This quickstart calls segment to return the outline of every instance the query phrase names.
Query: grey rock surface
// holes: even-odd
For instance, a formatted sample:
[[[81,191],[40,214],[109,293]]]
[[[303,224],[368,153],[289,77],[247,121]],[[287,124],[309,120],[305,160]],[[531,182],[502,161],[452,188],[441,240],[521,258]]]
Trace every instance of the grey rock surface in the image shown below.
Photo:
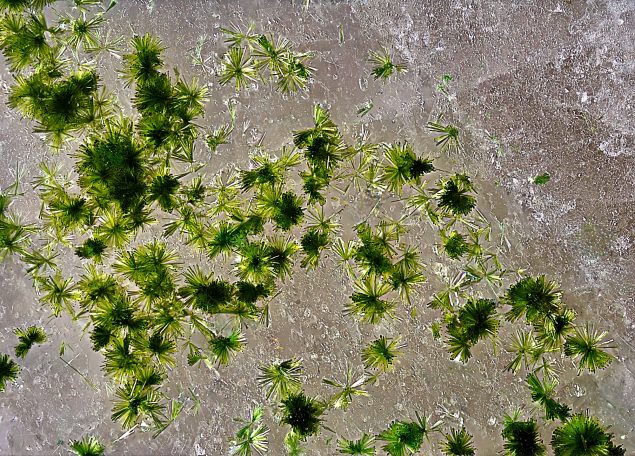
[[[155,33],[168,45],[167,64],[210,83],[211,97],[205,124],[225,122],[223,101],[234,95],[230,87],[219,87],[213,71],[223,47],[217,27],[254,20],[260,30],[286,36],[304,50],[315,51],[315,80],[307,94],[285,98],[262,85],[238,96],[238,127],[231,144],[209,158],[209,174],[231,163],[246,166],[249,148],[266,132],[263,144],[272,151],[291,141],[291,131],[309,124],[313,103],[324,103],[349,140],[365,124],[374,142],[408,140],[422,153],[436,153],[424,123],[443,111],[462,128],[464,148],[460,153],[439,159],[444,166],[478,176],[479,206],[504,227],[512,248],[504,255],[510,266],[550,275],[562,283],[566,302],[584,318],[609,331],[617,346],[617,362],[595,375],[579,374],[566,359],[558,395],[575,410],[587,410],[611,425],[617,442],[635,455],[635,196],[635,3],[628,0],[513,1],[427,0],[371,0],[304,2],[257,0],[217,1],[120,1],[109,22],[116,34]],[[501,349],[495,358],[490,346],[479,347],[467,366],[450,361],[444,347],[432,338],[428,325],[438,314],[424,306],[434,287],[427,285],[418,298],[418,316],[412,317],[402,308],[401,318],[375,327],[361,326],[342,316],[341,310],[351,292],[350,285],[331,265],[309,274],[299,268],[272,305],[272,327],[249,327],[247,348],[230,366],[217,370],[187,367],[184,358],[170,376],[169,393],[186,401],[186,411],[192,406],[188,387],[202,400],[200,413],[185,413],[156,439],[139,430],[115,442],[124,432],[110,418],[112,394],[100,369],[102,355],[91,351],[81,323],[54,317],[40,303],[19,262],[12,259],[0,265],[0,352],[13,352],[15,326],[38,323],[46,327],[51,340],[25,358],[19,382],[0,395],[0,454],[66,454],[68,440],[91,432],[101,437],[112,454],[226,455],[235,426],[233,417],[244,417],[253,404],[266,402],[255,380],[259,361],[296,356],[304,359],[310,394],[326,394],[321,377],[342,377],[347,365],[360,366],[359,349],[375,336],[401,334],[407,348],[398,369],[370,388],[371,396],[354,402],[347,412],[329,412],[326,424],[342,437],[355,438],[361,432],[379,432],[393,419],[409,418],[417,411],[431,413],[453,426],[464,425],[473,434],[480,455],[495,455],[502,449],[500,430],[503,414],[530,401],[523,377],[503,371],[511,356]],[[3,91],[0,109],[0,182],[4,187],[14,179],[18,164],[27,182],[35,175],[39,160],[54,159],[30,125],[4,105],[10,73],[2,66],[0,80]],[[366,60],[367,52],[383,44],[411,69],[385,85],[372,80]],[[190,53],[203,34],[210,39],[203,52],[211,57],[209,70],[191,66]],[[350,201],[350,222],[361,220],[375,202],[366,195],[355,195]],[[328,431],[307,445],[309,455],[336,454]],[[272,406],[267,406],[267,423],[272,427],[271,454],[282,454],[283,430],[276,426]],[[18,210],[28,219],[38,216],[35,194],[28,190]],[[425,250],[434,241],[430,234],[414,228],[411,238]],[[449,98],[438,93],[435,88],[443,74],[453,75]],[[123,100],[131,93],[119,81],[105,80]],[[533,177],[547,171],[552,179],[546,186],[534,186]],[[375,107],[361,120],[356,109],[370,99]],[[62,341],[67,349],[64,357],[82,376],[57,357]],[[99,63],[108,71],[120,64],[116,58]],[[543,435],[548,442],[552,427],[546,426]],[[338,43],[340,26],[345,40]]]

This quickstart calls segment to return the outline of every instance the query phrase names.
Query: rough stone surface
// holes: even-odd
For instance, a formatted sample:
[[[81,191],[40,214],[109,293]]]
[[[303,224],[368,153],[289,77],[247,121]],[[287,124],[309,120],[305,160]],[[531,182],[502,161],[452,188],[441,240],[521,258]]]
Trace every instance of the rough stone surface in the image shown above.
[[[373,141],[410,140],[420,152],[436,154],[424,124],[443,111],[462,128],[464,148],[459,154],[438,158],[449,167],[478,176],[479,203],[487,214],[503,224],[512,248],[504,255],[508,265],[550,275],[561,281],[566,303],[585,318],[610,331],[617,346],[617,361],[597,375],[578,375],[566,359],[558,395],[575,410],[588,410],[608,423],[629,454],[635,454],[635,289],[635,226],[634,221],[635,139],[635,3],[629,0],[496,1],[444,0],[371,0],[303,2],[252,0],[224,1],[119,1],[109,24],[120,34],[153,32],[168,45],[167,63],[210,83],[212,96],[205,124],[225,122],[223,101],[234,95],[230,87],[220,88],[213,73],[222,46],[218,26],[254,21],[260,30],[287,36],[302,49],[315,51],[316,78],[307,95],[285,98],[262,85],[238,96],[238,126],[231,143],[209,159],[210,173],[230,163],[247,165],[249,148],[265,133],[264,146],[273,150],[290,141],[290,131],[308,125],[313,103],[325,103],[349,140],[365,123]],[[178,367],[171,374],[169,393],[186,400],[186,411],[192,407],[188,387],[202,400],[199,414],[185,413],[156,439],[138,429],[121,440],[122,429],[109,419],[112,395],[100,370],[102,356],[91,351],[81,323],[54,317],[38,304],[34,290],[16,260],[0,265],[0,352],[13,352],[15,326],[41,323],[52,337],[43,347],[34,348],[24,362],[19,382],[0,396],[0,454],[65,454],[68,440],[91,432],[101,437],[112,454],[228,455],[228,442],[236,426],[232,418],[245,416],[251,405],[266,402],[255,381],[259,361],[302,356],[308,374],[308,393],[327,395],[321,377],[342,377],[347,365],[360,366],[359,349],[375,336],[401,334],[406,345],[402,363],[345,412],[329,412],[326,423],[341,436],[353,438],[362,431],[378,432],[393,419],[412,417],[415,411],[434,414],[450,425],[466,425],[482,455],[493,455],[501,450],[500,426],[503,414],[530,401],[523,379],[502,370],[511,357],[502,349],[495,358],[490,347],[480,347],[466,366],[449,361],[444,348],[430,336],[429,322],[439,315],[424,306],[434,287],[425,286],[419,298],[419,314],[414,319],[402,308],[399,319],[376,327],[358,326],[340,312],[350,293],[350,284],[331,267],[309,273],[299,270],[272,304],[272,326],[248,328],[248,348],[230,366],[218,370]],[[0,110],[0,181],[4,187],[14,179],[17,163],[27,182],[35,174],[38,161],[51,156],[30,126],[2,103]],[[384,45],[411,69],[386,85],[372,81],[365,60],[369,49]],[[210,37],[203,54],[212,56],[209,71],[191,66],[189,54],[201,34]],[[309,455],[334,454],[334,435],[327,431],[307,445]],[[282,454],[283,430],[275,425],[274,406],[267,406],[267,422],[271,427],[271,454]],[[352,222],[362,219],[375,202],[365,195],[350,198]],[[18,209],[27,219],[36,217],[38,208],[33,192],[28,191]],[[449,99],[434,90],[443,73],[454,75]],[[368,116],[360,120],[355,110],[369,99],[376,105]],[[411,237],[423,247],[433,241],[429,234],[415,230]],[[532,178],[547,171],[552,178],[546,186],[534,186]],[[3,66],[0,73],[3,101],[11,77]],[[64,357],[86,380],[57,357],[62,340],[67,348]],[[119,82],[107,81],[123,99],[130,93]],[[121,63],[114,57],[99,63],[105,70]],[[544,437],[548,442],[553,425],[544,427]],[[339,26],[344,30],[344,43],[338,44]]]

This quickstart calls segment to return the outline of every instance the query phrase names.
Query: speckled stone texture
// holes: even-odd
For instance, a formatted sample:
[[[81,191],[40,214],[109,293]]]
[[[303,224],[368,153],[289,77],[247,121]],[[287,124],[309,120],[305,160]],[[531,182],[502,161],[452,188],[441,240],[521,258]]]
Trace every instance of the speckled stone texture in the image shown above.
[[[287,36],[302,50],[315,50],[315,80],[307,94],[285,98],[263,86],[238,95],[238,126],[231,143],[209,158],[208,175],[230,163],[246,166],[249,148],[266,133],[262,143],[273,151],[291,140],[291,130],[308,126],[314,102],[326,104],[349,142],[365,123],[373,141],[410,140],[419,152],[436,154],[424,124],[442,111],[462,128],[464,151],[439,160],[447,167],[476,175],[480,207],[504,228],[511,245],[504,255],[509,266],[550,275],[562,283],[565,302],[586,319],[609,331],[618,348],[616,363],[595,375],[578,375],[566,359],[557,396],[577,411],[588,410],[606,422],[629,455],[635,454],[635,255],[634,192],[635,2],[628,0],[513,1],[421,0],[311,1],[307,9],[302,1],[148,1],[121,0],[109,20],[115,34],[155,33],[167,44],[166,65],[210,83],[211,95],[205,126],[225,122],[223,101],[234,95],[230,87],[219,88],[213,73],[223,46],[218,26],[255,21],[259,30]],[[403,335],[405,355],[395,371],[370,388],[371,397],[357,399],[347,412],[332,411],[325,423],[343,437],[357,437],[361,431],[378,432],[392,420],[413,417],[415,411],[432,414],[453,426],[464,425],[472,433],[480,455],[494,455],[502,449],[500,430],[503,414],[530,401],[522,376],[503,371],[512,356],[501,349],[495,358],[490,345],[480,344],[467,366],[449,361],[445,349],[430,335],[429,324],[439,313],[424,306],[435,287],[426,284],[418,298],[417,318],[400,308],[399,319],[374,327],[360,326],[340,313],[352,290],[329,259],[318,272],[297,271],[273,303],[271,328],[249,327],[247,349],[230,366],[217,370],[179,366],[171,373],[168,393],[186,400],[185,411],[193,407],[187,388],[191,388],[203,402],[199,414],[185,413],[156,439],[138,430],[115,443],[124,431],[109,419],[112,395],[100,370],[102,356],[91,351],[81,323],[54,317],[40,305],[21,265],[11,259],[0,266],[0,352],[13,352],[15,327],[38,323],[46,327],[51,341],[32,350],[24,362],[19,382],[0,395],[0,454],[66,454],[68,440],[92,432],[107,443],[109,455],[157,454],[226,455],[236,424],[231,418],[245,416],[254,404],[266,402],[255,380],[258,362],[294,356],[303,357],[309,394],[328,394],[321,377],[343,377],[347,364],[360,367],[359,350],[379,334]],[[5,106],[10,74],[1,65],[0,144],[0,184],[5,187],[14,179],[18,163],[25,183],[32,179],[41,159],[68,160],[50,155],[30,125]],[[398,59],[406,62],[411,71],[384,85],[373,81],[365,61],[368,51],[384,44]],[[112,77],[119,60],[108,56],[99,62],[107,83],[128,107],[130,91]],[[356,223],[376,202],[366,195],[352,195],[344,222]],[[202,34],[210,37],[203,54],[212,56],[209,70],[193,67],[188,55]],[[282,455],[283,430],[275,424],[273,405],[266,405],[266,423],[272,428],[270,455]],[[308,455],[335,455],[331,432],[326,431],[307,445]],[[26,219],[37,217],[38,203],[32,191],[27,191],[17,209]],[[414,226],[410,238],[430,254],[431,234]],[[453,75],[449,99],[434,89],[443,73]],[[375,104],[370,114],[360,120],[355,111],[369,99]],[[93,386],[58,358],[61,341],[66,345],[65,357]],[[535,186],[532,178],[547,171],[552,178],[546,186]],[[543,436],[548,442],[553,426],[545,426]],[[345,42],[337,42],[341,26]]]

